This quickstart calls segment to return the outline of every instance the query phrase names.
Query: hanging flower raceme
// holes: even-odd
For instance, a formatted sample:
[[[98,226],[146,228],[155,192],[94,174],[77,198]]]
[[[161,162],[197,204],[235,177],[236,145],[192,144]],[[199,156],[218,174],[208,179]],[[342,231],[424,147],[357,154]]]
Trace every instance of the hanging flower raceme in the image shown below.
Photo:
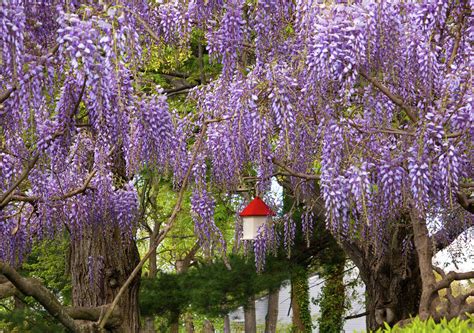
[[[223,69],[224,75],[231,75],[236,68],[238,59],[238,55],[246,38],[245,26],[246,22],[243,16],[243,9],[244,1],[240,0],[230,0],[224,5],[225,9],[225,13],[222,18],[217,29],[209,31],[207,35],[208,44],[207,48],[211,56],[216,56],[222,58]]]
[[[195,228],[195,232],[199,239],[203,247],[209,249],[216,244],[220,245],[222,250],[225,251],[225,241],[219,229],[216,225],[214,220],[215,202],[211,195],[204,189],[195,188],[191,197],[191,210]]]

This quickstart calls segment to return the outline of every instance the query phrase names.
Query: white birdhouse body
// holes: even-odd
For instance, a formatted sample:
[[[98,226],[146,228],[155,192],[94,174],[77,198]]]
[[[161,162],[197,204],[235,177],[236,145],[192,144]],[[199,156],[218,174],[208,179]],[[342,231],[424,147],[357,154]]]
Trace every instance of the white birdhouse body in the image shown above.
[[[241,239],[244,240],[250,240],[255,239],[258,233],[259,228],[264,225],[267,222],[268,218],[267,216],[244,216],[243,218],[242,216],[243,230],[243,234]]]
[[[272,219],[270,217],[276,214],[258,197],[254,197],[256,198],[239,214],[242,218],[243,227],[243,231],[242,240],[251,240],[255,239],[258,233],[259,228]]]

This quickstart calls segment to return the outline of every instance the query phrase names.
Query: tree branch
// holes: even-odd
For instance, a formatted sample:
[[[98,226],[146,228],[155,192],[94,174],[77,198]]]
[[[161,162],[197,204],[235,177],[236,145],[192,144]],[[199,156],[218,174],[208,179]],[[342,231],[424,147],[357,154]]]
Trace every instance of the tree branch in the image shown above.
[[[369,313],[370,312],[367,311],[357,314],[344,317],[344,320],[356,319],[357,318],[363,317],[368,315]]]
[[[40,154],[37,152],[29,162],[18,179],[3,193],[0,199],[0,210],[4,208],[10,201],[15,189],[27,178],[31,170],[33,169],[39,158]]]
[[[474,271],[464,272],[457,272],[451,271],[447,274],[446,274],[444,278],[436,283],[433,288],[433,292],[436,292],[442,289],[448,288],[453,281],[465,280],[470,279],[474,279]]]
[[[285,165],[282,161],[276,160],[278,159],[274,158],[272,160],[273,163],[286,171],[292,176],[309,180],[318,180],[321,178],[317,175],[314,175],[302,173],[295,171],[289,167]]]
[[[0,262],[0,273],[4,275],[20,292],[27,296],[31,296],[41,304],[46,310],[53,317],[66,327],[66,328],[75,333],[80,333],[81,331],[80,327],[66,311],[53,294],[47,289],[37,280],[24,278],[14,269],[4,262]]]
[[[458,216],[452,216],[444,225],[444,227],[433,235],[431,237],[434,243],[435,251],[438,252],[449,246],[451,244],[465,231],[474,226],[474,219],[469,219],[463,220],[462,218],[458,218]]]
[[[9,297],[18,295],[18,292],[14,285],[10,282],[5,282],[7,283],[1,283],[0,286],[0,300],[4,298],[8,298]]]
[[[65,308],[66,313],[72,318],[76,320],[84,320],[88,321],[95,322],[99,321],[102,315],[106,312],[110,305],[106,304],[101,306],[95,307],[69,307]],[[117,306],[108,320],[105,326],[108,328],[114,328],[119,327],[122,323],[122,319],[120,315],[120,311]]]
[[[468,198],[466,194],[460,191],[459,190],[456,194],[458,203],[466,210],[471,213],[474,214],[474,200],[469,198]]]
[[[409,106],[403,102],[402,98],[392,93],[389,89],[376,79],[370,76],[362,70],[359,70],[359,72],[365,79],[371,83],[385,95],[394,103],[405,111],[412,122],[415,123],[417,122],[417,118],[413,109]]]
[[[35,166],[40,156],[40,152],[36,152],[33,157],[28,163],[26,167],[23,171],[19,178],[5,191],[0,198],[0,211],[12,200],[13,194],[15,190],[28,176],[31,171]],[[75,104],[73,110],[71,114],[73,116],[78,110],[85,91],[86,83],[86,78],[84,78],[84,81]],[[53,135],[52,140],[63,134],[64,134],[64,130],[61,131]],[[58,47],[57,45],[52,52],[56,52]]]
[[[11,88],[7,89],[0,94],[0,104],[1,104],[7,100],[11,95],[14,91],[15,91],[20,87],[16,84],[14,84]],[[38,62],[38,64],[43,65],[46,61],[47,59],[51,57],[57,52],[59,48],[59,44],[56,44],[51,50],[48,54],[41,56]]]

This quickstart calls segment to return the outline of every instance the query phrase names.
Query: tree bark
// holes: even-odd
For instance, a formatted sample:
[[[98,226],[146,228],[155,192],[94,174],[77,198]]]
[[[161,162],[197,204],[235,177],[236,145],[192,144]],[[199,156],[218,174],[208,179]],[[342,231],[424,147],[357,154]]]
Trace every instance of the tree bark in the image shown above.
[[[149,259],[149,265],[148,278],[156,278],[157,274],[157,252],[155,247],[151,252]],[[154,316],[143,316],[144,327],[141,330],[142,333],[156,333],[155,323]],[[160,224],[155,221],[152,232],[149,233],[150,239],[152,239],[153,235],[158,233]]]
[[[269,291],[267,311],[266,319],[265,324],[265,333],[276,333],[277,324],[278,320],[279,302],[279,294],[280,290],[278,289],[274,289],[276,290],[271,290]]]
[[[213,324],[207,319],[205,319],[203,326],[203,333],[214,333],[215,331]]]
[[[120,287],[124,283],[139,261],[139,256],[135,242],[123,238],[118,227],[109,227],[105,230],[99,227],[91,225],[83,227],[82,236],[71,240],[70,266],[72,281],[72,302],[74,307],[98,307],[112,302]],[[122,322],[120,327],[109,332],[131,333],[139,331],[139,309],[138,304],[139,274],[132,283],[121,298],[118,306]]]
[[[321,296],[319,303],[320,307],[320,316],[318,319],[319,333],[325,333],[340,332],[343,330],[344,322],[343,318],[345,310],[345,289],[344,280],[345,262],[343,254],[339,260],[336,260],[323,266],[324,270],[323,278],[325,279],[324,285],[322,289]]]
[[[308,277],[306,269],[301,267],[297,267],[292,274],[291,279],[291,303],[293,314],[292,316],[293,332],[302,333],[307,333],[312,331],[312,324],[311,315],[309,307],[309,294]]]
[[[246,333],[256,333],[256,322],[255,301],[255,297],[251,296],[253,297],[250,297],[247,303],[244,307],[245,332]]]
[[[173,315],[173,316],[170,323],[170,333],[179,333],[179,314],[175,315]]]
[[[186,333],[193,333],[195,332],[194,327],[193,318],[192,314],[188,313],[185,316],[185,327]]]
[[[156,333],[155,325],[153,316],[145,316],[143,320],[143,325],[140,330],[141,333]]]
[[[434,276],[432,263],[433,253],[433,244],[429,236],[429,235],[425,220],[418,217],[416,211],[412,211],[411,217],[413,228],[415,246],[418,256],[419,267],[421,275],[422,285],[422,290],[419,307],[419,315],[422,320],[428,319],[430,315],[430,309],[433,298],[433,289],[436,281]]]
[[[421,291],[421,280],[416,253],[411,249],[407,249],[404,253],[401,245],[393,244],[386,255],[381,257],[372,256],[359,248],[353,244],[343,243],[343,247],[346,253],[359,269],[361,278],[366,286],[366,309],[368,313],[366,320],[367,330],[375,330],[380,327],[386,322],[392,325],[400,321],[417,315]]]
[[[228,314],[224,316],[224,333],[231,333],[231,327],[230,318]]]

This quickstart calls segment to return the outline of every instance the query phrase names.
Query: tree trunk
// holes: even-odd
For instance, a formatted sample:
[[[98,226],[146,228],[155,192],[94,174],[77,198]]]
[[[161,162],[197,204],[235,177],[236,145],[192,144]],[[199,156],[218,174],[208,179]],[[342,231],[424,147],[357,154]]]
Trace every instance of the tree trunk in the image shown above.
[[[292,316],[293,332],[302,333],[307,333],[312,331],[312,321],[309,306],[309,294],[308,277],[306,269],[298,266],[293,272],[291,278],[291,303],[293,314]]]
[[[194,329],[193,317],[192,314],[188,313],[185,316],[185,327],[186,333],[194,333],[195,330]]]
[[[251,297],[248,301],[244,308],[245,332],[246,333],[256,333],[256,321],[255,302],[255,298]]]
[[[327,333],[340,332],[343,330],[345,306],[345,294],[344,275],[345,265],[344,254],[342,254],[339,261],[335,256],[334,262],[323,265],[324,270],[324,274],[322,275],[325,280],[321,295],[319,302],[320,308],[320,316],[318,319],[319,333]],[[338,252],[342,252],[340,248]]]
[[[151,253],[151,254],[149,258],[149,277],[151,278],[155,278],[157,275],[157,252],[156,247]],[[155,232],[151,233],[150,234],[150,239],[152,239],[152,235],[158,233],[159,224],[157,223],[155,223],[153,231]],[[152,245],[150,241],[150,246]]]
[[[225,315],[224,318],[224,333],[231,333],[231,326],[230,319],[229,315]]]
[[[418,308],[421,292],[421,280],[417,257],[416,253],[412,250],[408,249],[403,253],[403,247],[393,243],[389,252],[380,257],[372,256],[359,248],[353,244],[343,243],[343,248],[350,258],[356,265],[360,271],[360,275],[366,287],[366,309],[368,313],[366,319],[367,329],[374,330],[382,326],[385,321],[392,326],[399,321],[418,314]]]
[[[177,315],[173,315],[173,316],[170,323],[170,333],[179,333],[179,314]]]
[[[157,274],[157,254],[156,247],[151,253],[151,254],[148,260],[149,264],[148,278],[156,278]],[[153,316],[143,316],[144,327],[141,330],[142,333],[156,333],[155,322],[155,317]],[[154,233],[158,233],[159,224],[155,222],[154,227]],[[153,234],[151,231],[149,234],[151,239]]]
[[[422,285],[422,290],[418,312],[421,320],[426,320],[430,317],[431,313],[430,309],[434,296],[433,288],[436,282],[433,270],[432,262],[433,254],[433,244],[428,231],[425,220],[419,218],[417,213],[415,210],[411,215],[412,223],[413,227],[415,248],[417,252]]]
[[[213,324],[207,319],[204,320],[203,329],[203,333],[214,333],[215,331]]]
[[[71,240],[70,259],[70,268],[72,280],[72,306],[95,307],[111,303],[120,288],[139,261],[139,255],[135,243],[131,240],[124,240],[119,229],[111,226],[104,231],[99,227],[91,225],[83,228],[81,236]],[[131,333],[138,332],[140,324],[139,318],[138,295],[140,279],[138,275],[120,299],[118,304],[123,324],[109,332]]]
[[[154,318],[151,316],[147,316],[143,318],[143,325],[140,330],[141,333],[156,333]]]
[[[265,333],[276,333],[277,324],[278,320],[279,302],[279,295],[280,289],[277,289],[269,291],[268,302],[267,312],[265,324]]]

